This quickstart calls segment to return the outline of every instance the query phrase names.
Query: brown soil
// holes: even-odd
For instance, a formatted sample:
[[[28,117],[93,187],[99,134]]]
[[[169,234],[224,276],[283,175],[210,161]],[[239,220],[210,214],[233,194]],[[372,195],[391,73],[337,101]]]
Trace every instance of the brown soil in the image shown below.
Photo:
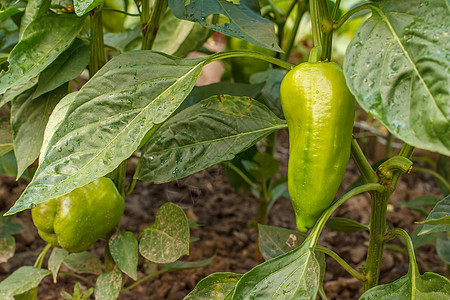
[[[190,219],[202,225],[191,229],[191,236],[201,239],[191,244],[189,257],[183,257],[182,260],[197,261],[217,255],[210,265],[199,269],[169,273],[154,277],[131,290],[121,294],[119,299],[181,299],[192,290],[198,281],[214,272],[227,272],[244,273],[263,261],[255,259],[256,229],[253,225],[257,214],[258,202],[249,192],[244,200],[236,194],[223,175],[220,166],[215,166],[187,178],[166,184],[156,185],[139,182],[132,194],[127,197],[124,217],[119,228],[137,233],[144,228],[153,223],[157,209],[167,201],[173,202],[181,207]],[[413,173],[402,178],[396,191],[392,196],[388,214],[389,225],[412,231],[414,221],[424,220],[420,214],[398,206],[396,201],[408,201],[419,195],[427,194],[440,195],[432,177],[418,173]],[[29,210],[17,215],[15,221],[23,225],[24,231],[16,236],[16,255],[7,262],[0,264],[0,280],[21,266],[32,265],[45,244],[39,237],[31,221]],[[368,232],[346,233],[335,232],[325,228],[319,243],[332,249],[357,269],[364,265],[368,238]],[[361,283],[354,279],[337,263],[327,256],[327,270],[324,287],[329,299],[357,299],[362,292]],[[408,272],[408,258],[403,254],[385,251],[382,264],[381,283],[393,282]],[[347,201],[334,215],[350,218],[366,224],[369,220],[370,210],[368,195],[361,195]],[[68,275],[59,275],[57,284],[53,284],[49,275],[40,285],[38,299],[63,299],[60,295],[61,291],[71,292],[77,279]],[[294,229],[296,224],[289,200],[282,198],[277,201],[270,214],[269,224]],[[0,180],[0,210],[4,211],[13,204],[24,187],[23,182],[20,188],[14,179],[2,176]],[[426,245],[418,249],[418,255],[435,272],[442,274],[442,266],[433,246]],[[286,174],[287,150],[286,132],[280,132],[276,156],[282,163],[281,174]],[[357,178],[358,172],[351,161],[343,182],[343,187],[347,187]],[[89,250],[102,257],[103,249],[102,243],[98,242]],[[93,286],[95,276],[86,276],[91,282],[81,282],[84,289]],[[146,276],[143,262],[139,263],[139,278]],[[129,278],[127,285],[133,282]]]

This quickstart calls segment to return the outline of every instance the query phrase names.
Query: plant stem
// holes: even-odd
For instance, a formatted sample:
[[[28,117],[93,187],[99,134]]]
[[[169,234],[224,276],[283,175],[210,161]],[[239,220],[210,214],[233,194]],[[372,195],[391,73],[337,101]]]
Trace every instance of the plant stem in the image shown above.
[[[105,244],[104,254],[105,258],[104,257],[105,263],[104,261],[105,267],[105,273],[109,273],[110,272],[114,269],[115,263],[113,258],[110,252],[109,243],[109,241],[112,235],[114,234],[115,230],[114,228],[113,230],[108,233],[106,237]]]
[[[308,7],[307,1],[300,1],[298,4],[297,10],[297,14],[292,32],[288,38],[287,43],[285,48],[285,52],[282,57],[284,60],[288,60],[292,51],[296,36],[299,29],[300,23],[302,18]]]
[[[125,186],[126,172],[126,168],[127,160],[124,160],[117,168],[115,171],[115,184],[118,190],[118,191],[122,197],[125,197]]]
[[[330,16],[326,0],[310,0],[310,13],[312,26],[312,30],[314,46],[318,50],[317,56],[313,58],[309,61],[331,61],[332,38],[333,26],[333,22]]]
[[[418,167],[413,167],[411,171],[414,172],[420,172],[427,173],[433,176],[438,180],[450,190],[450,185],[445,178],[438,173],[432,170],[426,168]]]
[[[46,254],[51,247],[51,244],[47,244],[43,249],[36,260],[34,267],[39,268],[43,267],[42,266],[43,261]]]
[[[322,252],[328,255],[334,259],[351,275],[361,281],[366,281],[367,279],[365,276],[354,269],[344,260],[337,254],[333,251],[325,247],[317,245],[315,248],[316,251]]]
[[[243,50],[231,50],[227,51],[221,52],[211,55],[205,63],[211,63],[211,62],[223,59],[237,57],[249,57],[263,60],[289,70],[295,67],[293,65],[280,59],[264,54],[256,52],[249,51]]]
[[[348,19],[356,13],[360,11],[369,9],[373,9],[374,6],[371,4],[363,4],[361,5],[356,7],[352,9],[345,14],[338,20],[333,24],[333,28],[336,29],[343,25]]]
[[[159,28],[160,23],[164,14],[166,11],[168,4],[168,0],[156,0],[150,18],[146,22],[141,25],[143,25],[142,30],[143,33],[142,50],[151,50]]]
[[[255,189],[258,189],[258,186],[247,176],[237,167],[231,163],[227,162],[224,162],[221,164],[230,169],[236,173],[251,187]]]
[[[360,172],[362,178],[365,183],[370,183],[370,182],[374,183],[378,181],[378,178],[364,154],[358,143],[355,138],[353,138],[351,144],[351,156],[357,167]]]
[[[90,45],[91,55],[89,65],[89,76],[92,77],[97,71],[101,69],[106,62],[105,54],[104,49],[103,30],[102,15],[102,10],[103,4],[90,11],[90,24],[91,28]]]
[[[392,161],[396,158],[391,158],[390,160],[380,166],[379,170],[383,170],[387,166],[386,177],[381,177],[380,182],[387,188],[382,192],[371,192],[371,216],[370,223],[369,244],[364,273],[368,280],[364,283],[363,287],[365,291],[377,285],[379,279],[383,249],[384,249],[385,236],[387,232],[386,217],[387,207],[390,196],[395,189],[402,174],[405,170],[395,169],[395,165]],[[405,143],[400,152],[400,157],[409,159],[412,155],[414,148],[406,144]],[[406,168],[406,165],[400,164],[399,168]],[[401,164],[402,160],[398,159]],[[392,174],[392,177],[387,176]]]
[[[137,281],[129,286],[121,290],[123,291],[120,292],[124,292],[130,290],[134,288],[143,282],[149,279],[154,276],[161,274],[162,274],[169,271],[168,269],[161,269],[160,271],[154,272]]]

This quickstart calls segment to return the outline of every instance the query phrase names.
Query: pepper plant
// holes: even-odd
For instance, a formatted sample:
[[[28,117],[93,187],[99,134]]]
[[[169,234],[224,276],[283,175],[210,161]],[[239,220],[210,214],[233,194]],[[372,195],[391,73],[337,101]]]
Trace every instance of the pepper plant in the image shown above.
[[[90,0],[43,0],[15,1],[1,0],[1,47],[0,104],[4,112],[0,125],[0,155],[15,168],[17,179],[24,174],[32,179],[18,200],[4,215],[12,215],[77,191],[101,177],[110,177],[122,198],[131,192],[137,180],[160,184],[188,176],[220,162],[249,185],[261,199],[259,221],[264,224],[271,205],[284,191],[287,179],[273,180],[279,165],[273,157],[277,131],[288,129],[290,136],[288,187],[300,232],[292,232],[263,225],[259,227],[260,250],[266,261],[244,274],[216,273],[204,278],[184,299],[306,299],[327,298],[322,286],[326,266],[323,254],[329,255],[361,283],[364,291],[360,299],[384,299],[390,297],[401,299],[447,299],[450,294],[450,282],[446,277],[432,272],[419,273],[412,240],[404,229],[387,227],[386,216],[389,200],[401,176],[411,171],[414,148],[419,148],[438,153],[444,158],[450,154],[449,105],[449,50],[450,5],[448,0],[376,1],[352,1],[355,5],[344,14],[340,7],[347,1],[305,0],[280,1],[234,0],[179,1],[171,0],[112,1]],[[98,275],[94,292],[98,299],[112,299],[156,274],[204,265],[209,262],[185,263],[176,260],[189,252],[189,224],[182,210],[169,202],[160,208],[155,223],[136,235],[116,227],[105,235],[105,271],[91,252],[71,253],[57,246],[53,249],[46,269],[42,268],[43,259],[51,244],[44,248],[35,265],[19,268],[0,284],[0,294],[4,299],[36,297],[36,287],[43,278],[52,273],[55,281],[62,262],[83,272],[83,261],[91,259],[97,267],[89,272]],[[404,142],[402,149],[373,168],[350,131],[356,102],[390,131],[391,135]],[[369,242],[365,267],[356,271],[334,252],[317,243],[324,225],[343,231],[369,230]],[[419,235],[435,235],[437,249],[448,243],[449,211],[448,181],[442,173],[431,172],[439,181],[443,194],[423,223]],[[389,284],[379,285],[382,252],[396,238],[402,239],[410,261],[408,274]],[[346,219],[330,219],[331,214],[345,201],[362,193],[370,193],[371,216],[369,225]],[[346,50],[342,69],[333,60],[335,33],[351,19],[358,17],[366,16]],[[201,87],[194,87],[204,66],[214,61],[235,59],[232,73],[221,82]],[[258,46],[257,50],[230,50],[215,53],[202,47],[214,31]],[[333,202],[350,154],[361,175],[361,183]],[[162,268],[139,280],[136,273],[138,253],[150,262],[165,264]],[[267,70],[255,69],[253,74],[237,74],[236,69],[248,59],[263,61]],[[125,186],[126,161],[134,156],[139,157],[132,184]],[[308,31],[312,44],[298,40],[299,28]],[[289,60],[295,48],[301,53],[297,68]],[[195,49],[208,54],[198,58],[184,58]],[[299,27],[308,15],[311,26],[310,30]],[[443,261],[449,262],[448,252],[440,251]],[[137,282],[128,286],[124,274]],[[70,207],[69,216],[81,208]],[[267,235],[277,237],[268,243]],[[87,67],[88,75],[79,76]],[[77,290],[73,297],[83,297]]]

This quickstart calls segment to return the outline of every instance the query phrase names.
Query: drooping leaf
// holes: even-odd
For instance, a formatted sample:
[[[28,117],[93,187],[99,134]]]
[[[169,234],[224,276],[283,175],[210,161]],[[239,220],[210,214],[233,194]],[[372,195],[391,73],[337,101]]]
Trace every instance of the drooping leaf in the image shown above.
[[[22,40],[17,44],[11,52],[8,60],[10,65],[8,72],[2,71],[0,75],[0,94],[2,94],[8,89],[14,86],[26,83],[31,79],[35,77],[49,65],[64,51],[70,46],[84,24],[84,18],[77,17],[73,15],[66,15],[48,14],[30,23],[24,33]]]
[[[29,208],[34,205],[65,194],[98,178],[107,174],[113,170],[139,147],[143,138],[157,124],[164,122],[177,108],[193,87],[208,57],[193,59],[181,59],[157,52],[147,51],[137,51],[122,54],[113,58],[75,95],[68,95],[74,98],[68,106],[61,121],[55,122],[56,126],[52,126],[53,131],[45,134],[41,153],[40,164],[32,181],[8,214],[14,213]]]
[[[162,270],[175,271],[193,269],[200,268],[209,265],[215,257],[215,255],[207,259],[199,261],[177,261],[170,263],[164,264]]]
[[[431,233],[446,231],[450,231],[450,194],[443,199],[437,203],[424,222],[416,222],[419,224],[424,224],[424,226],[419,234],[420,235]]]
[[[134,178],[156,183],[167,182],[190,175],[220,162],[232,159],[234,155],[247,148],[265,136],[272,132],[286,127],[285,122],[279,119],[265,106],[247,97],[235,97],[224,95],[206,99],[184,110],[182,114],[177,114],[161,126],[149,140],[144,149]]]
[[[202,26],[197,23],[179,19],[174,16],[170,9],[168,10],[164,16],[159,27],[157,36],[156,37],[152,49],[155,50],[179,57],[185,57],[190,53],[198,49],[204,44],[211,34],[210,30]]]
[[[2,263],[7,262],[10,258],[14,256],[15,250],[15,239],[12,235],[7,237],[0,237],[0,263]]]
[[[26,7],[25,12],[21,19],[20,30],[19,35],[19,39],[22,39],[25,30],[31,22],[41,17],[45,14],[46,14],[49,8],[50,8],[51,0],[29,0]]]
[[[369,226],[367,225],[360,224],[360,223],[354,220],[345,218],[335,217],[337,218],[331,218],[326,222],[326,226],[331,229],[334,230],[344,232],[357,232],[363,230],[369,230]]]
[[[36,98],[43,94],[53,90],[65,83],[79,76],[86,67],[89,61],[90,55],[90,50],[88,45],[77,38],[74,43],[65,51],[59,56],[56,59],[53,63],[40,74],[38,85],[33,97]]]
[[[257,266],[242,276],[234,290],[233,296],[232,300],[257,299],[315,299],[319,288],[320,272],[320,267],[318,262],[315,257],[314,251],[310,247],[311,234],[300,247],[287,253],[267,261]]]
[[[435,197],[431,195],[421,195],[423,196],[419,196],[408,202],[398,201],[398,205],[401,206],[417,211],[421,213],[426,216],[428,216],[428,211],[423,207],[430,206],[435,206],[439,200]]]
[[[79,253],[73,253],[69,255],[64,258],[64,264],[75,271],[76,273],[91,274],[98,275],[102,273],[102,269],[100,259],[95,255],[89,252],[83,252]]]
[[[183,300],[224,300],[225,298],[233,289],[242,275],[233,273],[214,273],[202,279],[196,286]]]
[[[35,287],[37,287],[44,277],[52,273],[48,270],[42,269],[29,266],[24,266],[13,272],[13,273],[0,283],[0,299],[9,300],[14,300],[13,296],[21,294]]]
[[[258,0],[240,0],[238,4],[225,0],[193,0],[187,1],[169,0],[169,6],[176,17],[182,19],[197,22],[206,27],[218,32],[241,39],[244,39],[256,45],[275,51],[282,51],[278,45],[273,26],[271,22],[261,16]],[[218,23],[213,23],[213,15],[220,15]]]
[[[0,12],[0,21],[3,21],[7,19],[12,16],[25,11],[24,10],[23,8],[11,7],[7,8],[7,9]]]
[[[118,295],[119,295],[122,284],[122,274],[117,266],[110,272],[101,274],[97,279],[95,287],[95,298],[98,300],[106,300],[117,299]]]
[[[34,87],[23,93],[14,100],[11,107],[11,123],[13,132],[14,144],[14,151],[18,166],[17,179],[21,176],[28,166],[29,166],[38,158],[44,136],[44,131],[51,113],[56,105],[65,95],[67,90],[67,86],[63,86],[53,92],[45,94],[33,100]]]
[[[189,254],[189,239],[190,233],[186,215],[184,214],[183,210],[173,203],[169,202],[165,204],[158,210],[154,224],[144,229],[139,244],[139,253],[148,260],[158,263],[170,263],[176,261],[180,256]]]
[[[133,233],[131,232],[121,232],[121,231],[114,234],[109,240],[110,252],[115,262],[120,269],[131,278],[134,280],[137,280],[138,248],[138,243]]]
[[[0,216],[0,238],[8,237],[19,233],[23,231],[24,229],[21,225],[12,221],[11,217],[5,217],[1,215]]]
[[[55,284],[57,281],[57,275],[59,271],[59,269],[64,260],[68,255],[69,253],[65,250],[64,249],[55,247],[52,252],[48,260],[48,268],[51,272],[52,273],[53,281]]]
[[[427,244],[435,244],[436,239],[439,234],[439,232],[432,233],[430,234],[420,235],[421,230],[422,230],[424,225],[420,225],[415,228],[414,229],[411,234],[411,238],[415,249]]]
[[[305,233],[284,228],[259,224],[258,225],[258,245],[261,253],[265,260],[269,260],[289,252],[298,247],[302,244],[306,237]]]
[[[104,0],[75,0],[73,1],[74,5],[74,9],[77,16],[82,16],[104,2]]]
[[[380,8],[372,11],[372,15],[360,28],[347,49],[344,65],[344,73],[350,89],[363,109],[374,116],[396,136],[413,146],[445,154],[450,156],[450,108],[448,101],[450,94],[449,84],[450,76],[449,68],[450,64],[449,46],[450,42],[450,9],[447,0],[414,0],[405,2],[393,0],[372,3]]]
[[[4,118],[0,118],[0,157],[13,150],[13,141],[12,132],[10,124],[10,119],[7,117],[2,117]]]

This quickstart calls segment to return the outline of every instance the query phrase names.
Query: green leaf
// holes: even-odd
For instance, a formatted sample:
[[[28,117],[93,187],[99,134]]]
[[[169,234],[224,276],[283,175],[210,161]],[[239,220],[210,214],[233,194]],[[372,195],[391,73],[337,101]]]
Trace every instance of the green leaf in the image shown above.
[[[360,224],[360,223],[351,219],[337,217],[335,218],[331,218],[327,221],[325,225],[329,228],[336,231],[347,232],[357,232],[363,230],[369,230],[369,226],[367,225]]]
[[[398,205],[401,206],[417,211],[421,213],[426,216],[428,216],[428,211],[422,207],[431,206],[435,206],[439,200],[435,197],[431,195],[421,195],[423,196],[419,196],[408,202],[398,201]]]
[[[215,255],[211,257],[204,260],[198,261],[177,261],[170,263],[165,264],[161,270],[170,271],[176,271],[192,269],[200,268],[209,265],[215,257]]]
[[[314,251],[310,248],[311,234],[300,247],[287,253],[267,261],[257,266],[242,276],[235,288],[232,300],[251,299],[315,299],[317,294],[320,282],[320,266],[315,256]]]
[[[253,168],[249,169],[250,174],[254,177],[262,180],[262,182],[266,182],[269,178],[270,179],[278,172],[279,168],[279,162],[272,155],[265,153],[257,152],[253,158],[253,161],[257,163],[258,167],[253,169]]]
[[[21,294],[38,286],[42,279],[51,273],[50,271],[43,269],[33,267],[29,266],[24,266],[13,272],[13,273],[0,283],[0,299],[7,300],[14,300],[13,296]]]
[[[136,281],[137,279],[138,249],[138,243],[133,233],[131,232],[123,232],[119,231],[114,234],[109,240],[109,244],[110,252],[115,262],[122,272],[126,274],[131,278]]]
[[[206,27],[218,32],[241,39],[244,39],[256,45],[272,50],[282,52],[281,48],[277,44],[277,39],[275,35],[273,24],[269,21],[261,16],[259,8],[259,4],[257,0],[240,0],[239,6],[227,0],[190,0],[187,5],[185,1],[169,0],[169,4],[170,8],[177,18],[197,22]],[[217,14],[222,16],[222,24],[218,23],[213,24],[212,16]]]
[[[57,57],[55,61],[40,74],[38,85],[33,97],[36,98],[43,94],[53,90],[65,83],[79,76],[86,67],[89,62],[90,54],[90,50],[88,45],[77,38],[74,43],[65,51],[61,55]]]
[[[48,268],[51,272],[52,273],[53,281],[55,284],[57,281],[57,275],[59,271],[61,265],[65,259],[69,254],[67,251],[61,248],[58,248],[54,247],[52,252],[48,260]]]
[[[5,238],[19,233],[23,231],[24,229],[20,224],[13,222],[11,217],[5,217],[1,215],[0,216],[0,238]]]
[[[13,141],[12,132],[10,124],[10,119],[7,117],[2,117],[4,118],[0,118],[0,157],[13,150]]]
[[[82,252],[80,253],[73,253],[65,257],[64,264],[71,268],[74,272],[79,273],[99,275],[102,273],[102,269],[100,259],[95,255],[89,252]]]
[[[437,173],[441,175],[447,182],[448,183],[450,183],[450,157],[444,155],[440,155],[436,165],[436,169]],[[440,190],[443,195],[447,195],[450,194],[450,189],[439,180],[435,180]]]
[[[173,15],[172,11],[168,9],[162,20],[152,48],[154,50],[159,51],[179,57],[185,57],[190,53],[200,48],[204,44],[211,34],[211,31],[197,23],[178,19]]]
[[[394,282],[389,284],[380,285],[370,289],[361,296],[360,300],[390,299],[391,300],[421,299],[426,300],[441,300],[448,299],[448,295],[450,294],[450,282],[444,277],[435,273],[427,272],[422,275],[416,274],[411,274],[411,272]]]
[[[158,129],[145,146],[135,174],[135,178],[156,183],[166,182],[185,177],[223,161],[232,159],[236,154],[249,147],[265,136],[274,131],[286,127],[285,122],[279,119],[265,106],[247,97],[236,97],[224,95],[213,97],[203,100],[171,118]]]
[[[302,244],[306,237],[306,234],[296,231],[279,227],[258,224],[258,243],[259,249],[262,255],[265,260],[269,260],[289,252],[298,247]]]
[[[45,128],[51,113],[56,105],[65,95],[67,90],[67,86],[61,86],[58,90],[43,95],[38,98],[34,99],[33,93],[35,89],[31,89],[23,93],[14,100],[11,107],[11,124],[13,132],[14,144],[14,151],[18,167],[17,178],[38,158],[43,141]]]
[[[12,235],[7,237],[0,237],[0,263],[2,263],[7,262],[10,258],[14,256],[15,250],[15,239]]]
[[[436,249],[439,256],[445,263],[450,264],[450,238],[447,233],[443,233],[438,236],[436,240]]]
[[[450,194],[443,199],[437,203],[424,222],[415,222],[419,224],[424,224],[423,228],[419,234],[420,235],[437,232],[448,231],[450,230]]]
[[[361,107],[380,121],[390,132],[406,142],[416,147],[450,155],[450,128],[449,124],[450,108],[448,101],[450,94],[449,86],[450,74],[448,70],[450,66],[450,56],[448,50],[450,42],[450,10],[447,0],[419,0],[403,1],[390,0],[371,4],[379,6],[380,10],[373,10],[372,16],[361,26],[347,49],[344,64],[344,72],[348,85]]]
[[[225,298],[233,289],[242,275],[233,273],[214,273],[202,279],[196,286],[183,300],[224,300]]]
[[[10,64],[8,72],[2,71],[0,75],[0,94],[2,94],[8,89],[17,85],[23,84],[35,77],[49,65],[64,51],[69,47],[81,29],[84,23],[84,18],[80,18],[73,15],[65,15],[49,14],[44,17],[38,19],[30,24],[25,31],[22,39],[14,48],[11,52],[8,60]]]
[[[49,8],[50,8],[51,0],[29,0],[26,7],[25,12],[21,19],[20,29],[19,34],[19,39],[22,39],[23,35],[24,32],[31,22],[43,16],[47,13]]]
[[[64,118],[51,126],[54,131],[45,135],[41,153],[40,164],[32,181],[8,214],[30,208],[34,205],[65,194],[113,171],[117,166],[134,153],[149,130],[154,129],[156,125],[165,121],[178,107],[193,87],[208,57],[193,59],[181,59],[157,52],[147,51],[136,51],[122,54],[113,58],[75,95],[69,96],[75,98],[65,110]]]
[[[10,7],[5,10],[0,12],[0,21],[3,21],[14,15],[24,12],[24,8]]]
[[[427,244],[435,244],[436,239],[439,234],[439,232],[432,233],[430,234],[420,235],[421,230],[422,230],[424,225],[420,225],[415,228],[414,229],[411,234],[411,238],[415,249]]]
[[[189,254],[189,235],[190,237],[189,227],[186,216],[181,208],[174,204],[169,202],[160,207],[157,213],[154,224],[144,229],[139,244],[139,250],[140,254],[150,261],[157,263],[168,263],[176,261],[180,256]]]
[[[102,274],[97,279],[95,287],[95,299],[100,300],[108,300],[117,299],[118,295],[119,295],[122,284],[122,274],[116,266],[111,272]]]
[[[77,16],[82,16],[104,2],[104,0],[75,0],[73,1],[74,5],[74,9]]]
[[[11,151],[0,157],[0,174],[8,176],[15,177],[17,176],[17,163],[16,159],[14,155],[14,151]]]
[[[36,77],[23,84],[17,85],[14,86],[7,90],[1,97],[0,103],[0,107],[7,103],[11,101],[21,94],[30,89],[38,82],[38,77]]]
[[[109,47],[115,48],[121,52],[124,52],[133,49],[133,47],[136,43],[141,38],[141,26],[137,26],[134,28],[123,32],[115,33],[104,33],[104,44]],[[136,45],[138,45],[140,50],[140,43]]]
[[[285,119],[283,111],[281,106],[280,93],[280,89],[281,83],[287,71],[283,69],[270,69],[263,72],[261,72],[254,74],[250,77],[250,84],[265,84],[261,90],[261,96],[256,100],[260,101],[272,110],[275,114],[275,115],[281,119]]]

